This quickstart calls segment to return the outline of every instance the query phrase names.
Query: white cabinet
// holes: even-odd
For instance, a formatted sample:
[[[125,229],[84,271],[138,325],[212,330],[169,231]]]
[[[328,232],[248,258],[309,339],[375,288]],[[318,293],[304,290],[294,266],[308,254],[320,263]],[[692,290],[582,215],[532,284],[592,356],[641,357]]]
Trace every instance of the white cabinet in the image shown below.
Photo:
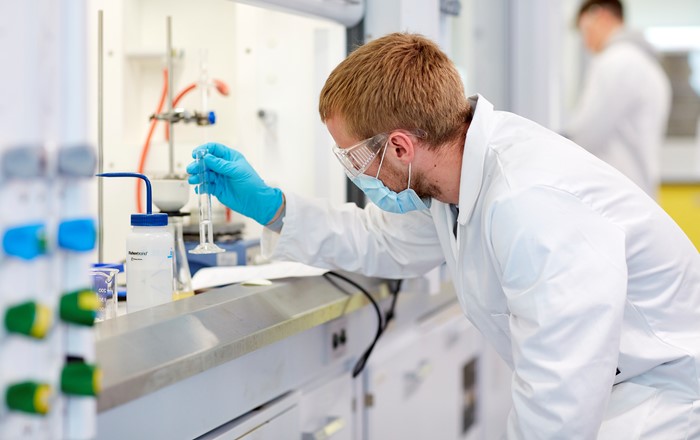
[[[338,377],[327,381],[321,385],[303,393],[299,404],[301,416],[302,435],[301,440],[353,440],[353,385],[350,373],[346,373]]]
[[[457,305],[426,320],[414,328],[385,342],[377,351],[366,373],[364,408],[364,440],[401,439],[405,440],[420,439],[459,440],[479,438],[479,427],[475,417],[477,412],[476,371],[476,361],[480,345],[480,339],[476,331],[463,316]]]
[[[480,400],[479,417],[482,430],[482,438],[487,440],[505,438],[506,433],[507,419],[512,406],[511,387],[512,372],[510,368],[490,345],[485,344],[479,359],[479,393],[482,397]]]

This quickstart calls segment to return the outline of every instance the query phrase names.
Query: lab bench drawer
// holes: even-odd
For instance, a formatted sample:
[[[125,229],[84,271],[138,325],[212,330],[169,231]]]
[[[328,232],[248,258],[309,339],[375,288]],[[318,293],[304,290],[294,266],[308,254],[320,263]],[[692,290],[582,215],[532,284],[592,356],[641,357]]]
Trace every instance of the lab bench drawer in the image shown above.
[[[302,433],[301,440],[350,440],[354,438],[352,433],[353,419],[353,379],[348,372],[340,376],[326,380],[323,384],[306,391],[302,395],[299,405],[300,411]]]
[[[249,413],[225,424],[196,439],[197,440],[263,440],[296,439],[301,436],[299,409],[298,405],[299,394],[293,392],[265,404],[253,410]]]
[[[691,240],[696,248],[700,250],[700,183],[694,184],[669,184],[662,184],[659,196],[659,202],[662,207],[676,222]]]

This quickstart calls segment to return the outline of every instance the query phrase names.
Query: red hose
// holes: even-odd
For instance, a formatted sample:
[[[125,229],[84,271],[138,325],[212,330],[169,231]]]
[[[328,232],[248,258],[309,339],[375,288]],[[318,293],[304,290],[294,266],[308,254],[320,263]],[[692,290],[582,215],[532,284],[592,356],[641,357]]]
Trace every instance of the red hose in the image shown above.
[[[151,121],[148,133],[144,144],[141,153],[137,172],[143,174],[151,140],[158,121],[155,117]],[[156,110],[154,114],[160,114],[162,110],[167,94],[168,84],[168,69],[163,69],[163,87],[160,100]],[[144,213],[141,197],[142,179],[137,179],[136,186],[136,191],[137,213]]]

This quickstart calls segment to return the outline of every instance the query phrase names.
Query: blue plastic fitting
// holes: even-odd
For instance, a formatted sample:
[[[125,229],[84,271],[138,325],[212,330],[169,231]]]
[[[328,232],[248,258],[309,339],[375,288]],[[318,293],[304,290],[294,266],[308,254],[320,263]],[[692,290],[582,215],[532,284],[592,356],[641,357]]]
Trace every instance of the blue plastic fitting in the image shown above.
[[[61,222],[58,227],[58,244],[60,248],[67,250],[78,252],[82,252],[91,251],[95,247],[97,235],[95,221],[89,218],[87,219],[82,219],[66,220]]]
[[[19,226],[7,229],[4,234],[2,243],[4,252],[8,255],[26,260],[31,260],[46,253],[46,233],[44,224],[37,223]]]

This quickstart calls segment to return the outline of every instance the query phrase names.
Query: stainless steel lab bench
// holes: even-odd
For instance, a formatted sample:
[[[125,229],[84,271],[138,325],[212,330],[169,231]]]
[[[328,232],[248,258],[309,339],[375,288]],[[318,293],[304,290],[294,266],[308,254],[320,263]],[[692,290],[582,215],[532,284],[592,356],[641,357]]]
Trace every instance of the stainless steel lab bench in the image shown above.
[[[362,395],[363,380],[350,378],[351,368],[373,339],[377,326],[375,311],[359,290],[339,280],[333,279],[345,292],[323,277],[278,280],[269,286],[251,286],[233,285],[213,290],[182,300],[108,320],[97,325],[96,356],[104,374],[103,389],[98,399],[98,439],[151,438],[246,438],[245,430],[254,431],[255,414],[283,400],[276,414],[292,414],[287,408],[302,407],[297,416],[289,417],[298,433],[285,429],[290,438],[300,438],[311,429],[307,427],[314,420],[308,409],[316,403],[298,405],[306,392],[322,382],[339,378],[352,396]],[[396,318],[372,356],[382,358],[382,345],[388,341],[405,339],[423,322],[458,322],[460,327],[468,325],[462,316],[450,283],[444,283],[436,294],[427,294],[427,281],[413,280],[402,289],[397,306]],[[357,403],[354,397],[347,399],[347,417],[330,420],[328,427],[319,421],[319,430],[342,427],[348,438],[360,438],[365,430],[358,417],[353,417]],[[384,310],[388,308],[391,296],[385,281],[352,275],[353,279],[369,291]],[[480,343],[474,336],[460,348],[460,356],[473,358]],[[342,333],[347,342],[340,344],[336,338]],[[276,438],[257,435],[249,438]],[[265,424],[261,415],[257,425]]]

